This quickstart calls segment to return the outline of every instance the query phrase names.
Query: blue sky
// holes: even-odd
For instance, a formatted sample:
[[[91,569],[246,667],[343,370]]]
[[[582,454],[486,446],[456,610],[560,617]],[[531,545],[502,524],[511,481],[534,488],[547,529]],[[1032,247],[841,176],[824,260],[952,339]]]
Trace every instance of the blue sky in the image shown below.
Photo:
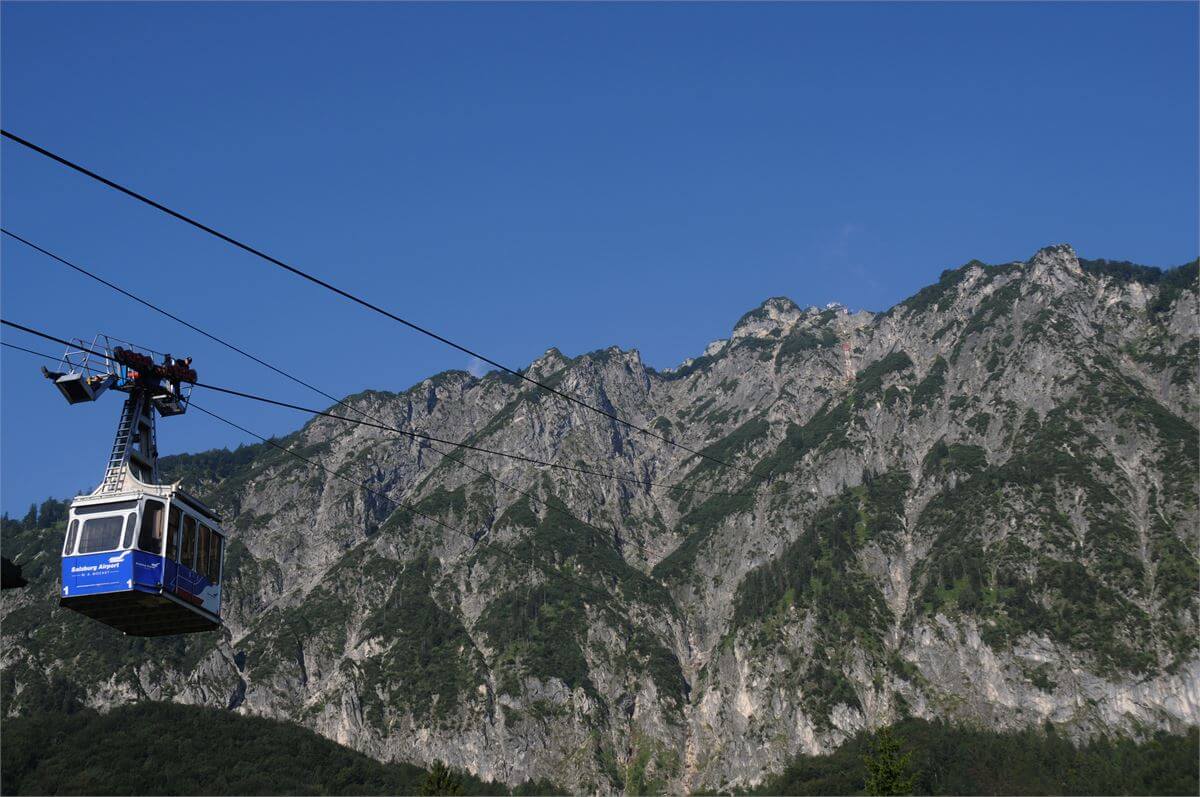
[[[1070,241],[1081,254],[1169,267],[1197,256],[1197,4],[422,5],[408,4],[2,4],[0,108],[4,126],[511,365],[522,366],[553,345],[572,355],[613,344],[638,348],[651,365],[667,368],[696,353],[767,296],[882,310],[972,257],[995,263],[1024,258],[1046,243]],[[367,388],[400,390],[439,370],[471,366],[464,356],[351,305],[6,142],[0,191],[4,225],[339,395]],[[326,402],[5,238],[0,246],[2,315],[67,336],[107,333],[194,358],[202,379],[323,406]],[[6,350],[0,352],[0,504],[17,515],[32,501],[92,488],[99,479],[119,409],[118,397],[70,408],[38,374],[39,360]],[[246,437],[196,412],[160,424],[163,453],[236,445]],[[304,421],[296,414],[197,393],[197,400],[263,433],[285,433]]]

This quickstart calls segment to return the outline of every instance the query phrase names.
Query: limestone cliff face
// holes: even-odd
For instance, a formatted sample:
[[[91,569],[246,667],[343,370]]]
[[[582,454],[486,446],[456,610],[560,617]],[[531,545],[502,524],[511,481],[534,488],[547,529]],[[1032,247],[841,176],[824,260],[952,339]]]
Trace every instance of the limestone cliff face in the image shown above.
[[[291,720],[384,760],[444,761],[510,784],[541,777],[580,790],[713,789],[754,784],[798,752],[828,751],[859,728],[888,723],[905,714],[1013,727],[1049,721],[1076,735],[1200,723],[1197,574],[1198,309],[1195,266],[1166,273],[1078,258],[1069,247],[1055,245],[1020,264],[963,266],[884,314],[798,307],[787,299],[768,299],[698,357],[669,372],[647,368],[636,351],[609,349],[571,359],[552,349],[529,367],[534,377],[733,466],[722,467],[498,375],[440,374],[401,394],[367,392],[346,399],[362,415],[390,425],[578,468],[569,472],[458,449],[449,460],[426,442],[321,418],[280,442],[335,475],[266,446],[165,462],[227,515],[230,534],[224,634],[149,642],[125,639],[55,608],[58,536],[49,531],[9,540],[35,587],[2,598],[4,711],[19,714],[73,694],[96,706],[143,699],[201,703]]]

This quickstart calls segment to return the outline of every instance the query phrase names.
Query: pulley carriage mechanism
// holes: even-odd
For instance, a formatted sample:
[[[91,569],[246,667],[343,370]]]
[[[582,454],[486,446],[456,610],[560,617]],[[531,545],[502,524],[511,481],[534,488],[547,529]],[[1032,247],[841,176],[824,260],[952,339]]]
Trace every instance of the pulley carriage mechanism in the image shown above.
[[[110,389],[127,394],[103,479],[93,494],[76,497],[71,503],[63,549],[60,604],[134,636],[158,636],[211,630],[221,626],[220,599],[225,535],[218,516],[175,483],[160,484],[155,418],[185,414],[196,377],[189,358],[177,359],[165,354],[156,362],[154,353],[129,345],[113,345],[114,339],[98,335],[90,345],[80,341],[66,351],[56,370],[41,369],[71,405],[94,401]]]

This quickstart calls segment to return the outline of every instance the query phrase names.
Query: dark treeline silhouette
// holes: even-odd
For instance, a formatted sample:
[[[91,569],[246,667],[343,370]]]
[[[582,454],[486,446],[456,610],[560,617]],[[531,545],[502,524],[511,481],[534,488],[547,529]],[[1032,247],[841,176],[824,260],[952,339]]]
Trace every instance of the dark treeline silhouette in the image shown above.
[[[753,793],[777,795],[869,794],[1052,795],[1196,795],[1200,790],[1200,737],[1195,726],[1185,735],[1157,734],[1144,741],[1098,738],[1079,746],[1051,728],[1001,733],[972,729],[939,722],[910,719],[876,733],[860,733],[828,756],[798,756],[782,773],[769,779]]]
[[[223,795],[273,794],[459,794],[513,794],[507,787],[438,765],[435,772],[404,763],[384,764],[293,724],[216,709],[151,702],[122,706],[103,715],[89,710],[4,719],[0,761],[0,794],[87,794],[98,795],[165,794]],[[552,794],[561,791],[548,783],[529,783],[514,790],[518,794]]]
[[[51,498],[47,498],[41,505],[31,504],[25,515],[19,520],[12,519],[6,512],[0,519],[0,533],[46,528],[51,528],[66,519],[69,501],[62,501]]]

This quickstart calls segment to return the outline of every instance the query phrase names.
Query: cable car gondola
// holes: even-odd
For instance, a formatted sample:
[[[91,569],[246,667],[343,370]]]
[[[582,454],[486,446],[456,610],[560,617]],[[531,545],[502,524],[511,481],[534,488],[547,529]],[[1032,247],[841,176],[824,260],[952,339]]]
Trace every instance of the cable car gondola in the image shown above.
[[[127,394],[104,478],[93,494],[76,497],[70,506],[62,554],[61,605],[134,636],[159,636],[212,630],[220,627],[221,586],[225,538],[218,515],[176,484],[159,484],[155,424],[156,414],[168,417],[186,412],[190,390],[197,378],[189,359],[179,360],[164,354],[160,364],[148,354],[131,348],[111,347],[107,338],[98,337],[90,347],[82,343],[65,353],[60,371],[42,370],[71,404],[94,401],[110,388]]]

